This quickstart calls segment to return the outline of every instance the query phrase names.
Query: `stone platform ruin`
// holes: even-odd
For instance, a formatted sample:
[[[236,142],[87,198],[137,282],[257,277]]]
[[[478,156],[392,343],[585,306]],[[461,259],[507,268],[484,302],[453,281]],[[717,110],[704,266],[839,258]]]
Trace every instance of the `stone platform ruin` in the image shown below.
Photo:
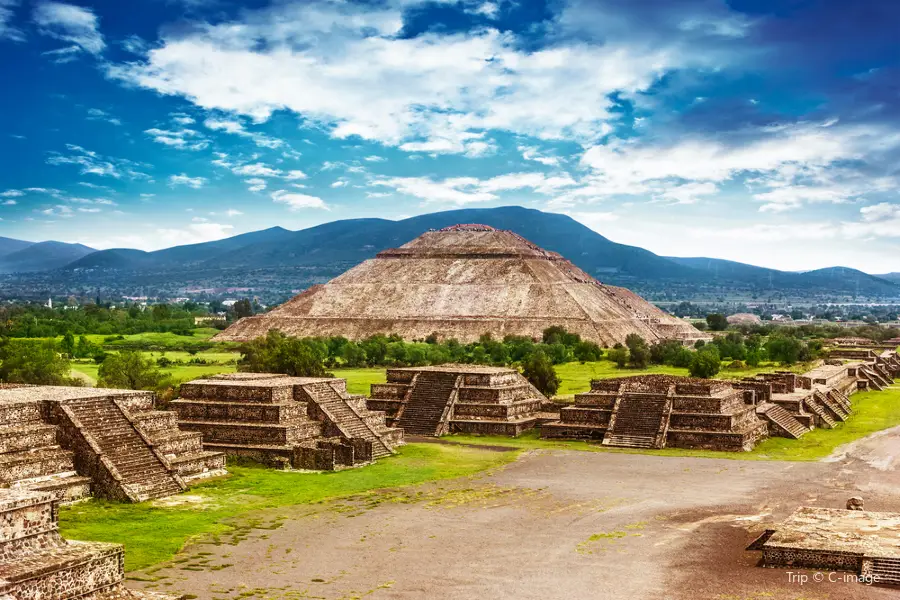
[[[387,414],[389,422],[411,435],[438,436],[450,433],[469,433],[517,436],[539,424],[541,407],[548,400],[516,370],[511,368],[465,365],[443,365],[437,366],[388,369],[386,384],[373,384],[367,405],[370,409],[383,411]]]
[[[501,339],[508,334],[540,339],[547,326],[557,325],[605,347],[624,342],[628,334],[637,334],[650,343],[670,338],[689,345],[700,339],[711,340],[711,336],[694,328],[690,323],[666,313],[627,289],[602,284],[557,253],[546,251],[513,232],[482,225],[460,225],[428,232],[396,249],[384,251],[325,284],[313,286],[266,314],[241,319],[213,338],[218,341],[250,341],[274,329],[292,337],[319,337],[340,336],[356,340],[378,334],[397,335],[407,340],[423,339],[433,334],[440,339],[454,339],[465,343],[477,341],[485,333]]]
[[[0,489],[0,598],[7,600],[66,600],[70,599],[97,600],[162,600],[175,597],[133,591],[124,588],[124,547],[118,544],[65,541],[58,532],[58,502],[52,493],[18,490]]]
[[[858,575],[861,581],[881,584],[900,585],[900,513],[886,513],[811,507],[801,507],[774,529],[768,530],[747,549],[762,550],[762,566],[774,568],[801,568],[832,571],[845,571]]]
[[[544,424],[541,429],[542,438],[600,439],[604,445],[635,448],[660,448],[671,447],[737,451],[751,450],[759,440],[767,436],[767,424],[756,415],[754,392],[736,388],[727,382],[662,375],[641,376],[593,381],[591,391],[576,395],[574,405],[561,408],[559,420]]]
[[[203,450],[199,434],[179,430],[174,413],[154,410],[155,395],[150,392],[92,388],[43,386],[19,386],[0,390],[0,486],[47,492],[56,500],[73,501],[91,494],[109,499],[136,502],[180,493],[191,480],[224,473],[224,454]]]
[[[365,398],[347,394],[346,380],[329,378],[302,378],[262,373],[236,373],[213,376],[181,385],[181,397],[170,404],[178,416],[179,427],[202,434],[204,448],[229,455],[246,457],[262,463],[283,468],[333,470],[366,463],[393,454],[403,439],[403,431],[385,426],[385,414],[367,410]]]

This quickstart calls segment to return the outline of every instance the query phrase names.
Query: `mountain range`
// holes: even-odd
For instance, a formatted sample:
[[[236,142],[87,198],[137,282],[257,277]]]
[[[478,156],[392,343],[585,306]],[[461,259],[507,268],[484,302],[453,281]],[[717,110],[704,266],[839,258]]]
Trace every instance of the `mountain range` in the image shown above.
[[[615,243],[566,215],[518,207],[484,209],[463,209],[428,214],[397,221],[382,219],[356,219],[336,221],[297,231],[276,227],[210,242],[174,247],[151,252],[132,249],[95,250],[84,245],[55,242],[34,243],[0,237],[0,273],[40,273],[43,281],[76,276],[84,280],[102,274],[107,282],[111,276],[130,277],[164,273],[178,281],[197,281],[211,273],[277,272],[289,269],[319,269],[335,275],[387,248],[398,247],[426,231],[463,223],[480,223],[503,229],[510,229],[545,249],[556,251],[602,281],[627,285],[634,282],[659,287],[671,284],[762,291],[791,292],[873,297],[900,297],[900,273],[876,276],[854,269],[836,267],[800,273],[770,269],[720,259],[663,257],[641,248]]]

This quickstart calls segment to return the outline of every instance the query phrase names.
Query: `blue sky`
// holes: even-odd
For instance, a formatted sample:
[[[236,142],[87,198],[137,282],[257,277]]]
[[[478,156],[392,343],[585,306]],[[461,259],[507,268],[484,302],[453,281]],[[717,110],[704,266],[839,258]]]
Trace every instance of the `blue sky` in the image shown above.
[[[795,271],[842,264],[874,272],[900,271],[900,41],[900,3],[883,0],[458,0],[331,0],[234,2],[229,0],[117,0],[67,2],[0,0],[0,235],[24,239],[76,241],[99,247],[157,248],[214,239],[276,225],[297,229],[336,219],[369,216],[397,218],[452,208],[517,204],[569,214],[614,241],[638,245],[664,255],[720,257]]]

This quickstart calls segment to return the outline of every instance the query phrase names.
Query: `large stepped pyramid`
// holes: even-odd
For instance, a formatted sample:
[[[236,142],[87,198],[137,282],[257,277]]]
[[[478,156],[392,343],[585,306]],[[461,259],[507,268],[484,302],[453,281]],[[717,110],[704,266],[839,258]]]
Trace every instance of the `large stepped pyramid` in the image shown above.
[[[368,462],[393,453],[396,446],[402,443],[402,431],[387,428],[383,414],[366,410],[365,402],[346,394],[346,380],[325,378],[305,378],[263,373],[236,373],[215,376],[182,384],[180,398],[172,402],[181,429],[202,433],[205,449],[249,458],[274,466],[323,470],[331,470]]]
[[[51,493],[20,490],[0,489],[0,598],[7,600],[95,600],[106,599],[135,600],[147,598],[143,593],[126,589],[123,585],[124,573],[124,550],[121,545],[91,542],[66,542],[58,532],[58,502]],[[159,600],[168,597],[161,594],[152,594],[153,599]]]
[[[638,334],[650,343],[669,338],[689,345],[700,339],[710,340],[712,336],[667,313],[626,289],[602,284],[557,253],[546,251],[511,231],[498,230],[485,225],[465,224],[427,232],[396,249],[386,250],[323,285],[315,285],[266,314],[241,319],[213,338],[218,341],[250,341],[274,329],[293,337],[320,337],[341,336],[355,340],[377,334],[398,335],[407,340],[421,339],[436,333],[441,338],[473,343],[486,333],[500,339],[509,334],[539,339],[547,325],[557,325],[605,347],[624,342],[629,334]]]
[[[112,499],[136,502],[172,495],[185,489],[187,482],[200,478],[224,473],[224,454],[204,451],[199,434],[179,431],[173,413],[154,410],[155,396],[149,392],[57,386],[21,386],[13,388],[0,389],[0,486],[50,492],[56,500],[73,501],[91,494]]]
[[[389,424],[402,428],[407,435],[437,436],[455,432],[517,436],[545,420],[539,411],[547,399],[516,370],[511,368],[449,364],[435,366],[388,369],[386,384],[373,384],[367,404],[371,410],[385,411]]]

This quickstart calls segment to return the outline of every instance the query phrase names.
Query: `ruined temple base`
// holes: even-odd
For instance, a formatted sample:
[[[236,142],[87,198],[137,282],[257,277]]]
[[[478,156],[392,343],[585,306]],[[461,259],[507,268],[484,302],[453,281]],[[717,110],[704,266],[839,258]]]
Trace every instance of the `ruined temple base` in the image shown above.
[[[449,424],[451,433],[464,433],[482,435],[499,435],[517,437],[523,433],[538,426],[541,421],[537,418],[532,417],[517,420],[505,421],[463,420],[451,420]]]
[[[880,584],[900,585],[900,513],[886,513],[810,507],[801,507],[775,529],[766,531],[749,549],[763,551],[763,566],[775,568],[803,568],[852,572],[869,581]]]

